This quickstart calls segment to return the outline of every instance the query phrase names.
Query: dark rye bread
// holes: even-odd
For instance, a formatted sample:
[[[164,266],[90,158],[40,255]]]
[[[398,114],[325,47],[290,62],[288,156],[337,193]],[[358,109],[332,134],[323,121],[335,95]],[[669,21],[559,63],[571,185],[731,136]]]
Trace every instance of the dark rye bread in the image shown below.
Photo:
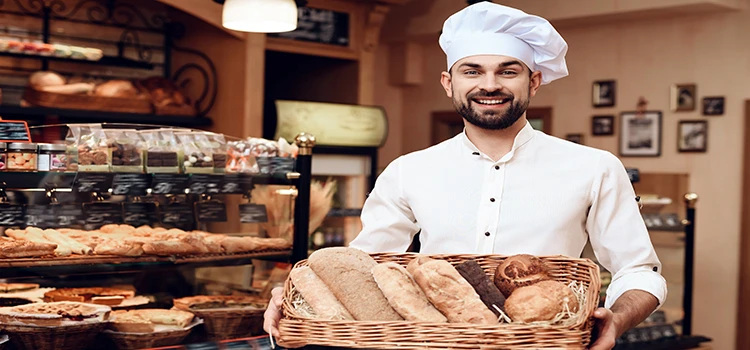
[[[494,284],[481,267],[476,261],[472,259],[457,265],[456,266],[457,271],[471,284],[485,305],[494,313],[499,317],[501,313],[493,305],[504,311],[504,306],[506,298]]]
[[[309,266],[328,287],[334,295],[344,306],[356,320],[367,321],[395,321],[403,319],[391,306],[375,281],[371,271],[373,267],[377,265],[376,261],[366,253],[357,249],[345,247],[323,248],[312,253],[308,259]]]

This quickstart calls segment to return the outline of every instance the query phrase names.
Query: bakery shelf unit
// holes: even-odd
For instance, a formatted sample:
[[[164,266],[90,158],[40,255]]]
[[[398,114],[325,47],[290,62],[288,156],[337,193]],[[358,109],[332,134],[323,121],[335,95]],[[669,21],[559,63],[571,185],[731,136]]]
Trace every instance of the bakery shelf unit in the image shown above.
[[[291,250],[262,250],[245,253],[166,256],[150,256],[130,257],[95,255],[88,256],[76,255],[48,258],[20,258],[0,259],[0,278],[47,277],[67,275],[108,274],[154,270],[169,268],[186,268],[249,265],[254,260],[294,263],[307,258],[310,200],[310,190],[312,159],[312,150],[316,141],[312,135],[302,133],[294,140],[299,149],[295,164],[294,171],[269,174],[168,174],[171,182],[182,183],[184,187],[179,195],[154,194],[154,184],[164,181],[159,174],[126,174],[130,176],[135,175],[140,179],[135,182],[144,185],[129,187],[134,193],[121,192],[122,196],[142,198],[149,197],[179,196],[203,198],[207,192],[217,195],[242,195],[248,197],[253,187],[263,185],[282,185],[295,187],[293,238]],[[22,202],[32,196],[40,196],[49,200],[47,206],[59,205],[58,196],[74,196],[73,200],[69,197],[66,203],[80,204],[78,199],[96,196],[96,190],[111,194],[115,191],[118,173],[50,172],[0,172],[0,201],[5,214],[12,213],[1,219],[14,223],[3,228],[27,227],[30,207]],[[194,177],[200,177],[201,182],[216,184],[214,193],[210,191],[211,186],[198,186],[210,189],[200,193],[191,192],[195,187]],[[9,211],[8,206],[24,209]],[[55,224],[54,227],[63,228],[67,225]]]
[[[178,44],[187,32],[186,26],[169,18],[167,8],[161,9],[160,5],[142,6],[127,0],[6,0],[0,2],[0,86],[2,93],[0,115],[5,119],[25,119],[33,126],[53,123],[108,122],[151,124],[185,127],[209,127],[213,121],[207,116],[216,102],[218,89],[217,70],[209,56],[191,47],[183,47]],[[136,113],[123,113],[121,101],[105,101],[99,96],[97,103],[67,102],[65,106],[53,103],[52,96],[38,96],[29,93],[28,76],[36,71],[50,71],[68,79],[79,81],[99,82],[109,80],[122,80],[135,81],[155,77],[163,78],[186,95],[188,102],[177,107],[163,105],[157,100],[150,112],[139,108]],[[63,94],[54,97],[54,101],[64,100]],[[88,49],[92,49],[98,54],[91,54]]]

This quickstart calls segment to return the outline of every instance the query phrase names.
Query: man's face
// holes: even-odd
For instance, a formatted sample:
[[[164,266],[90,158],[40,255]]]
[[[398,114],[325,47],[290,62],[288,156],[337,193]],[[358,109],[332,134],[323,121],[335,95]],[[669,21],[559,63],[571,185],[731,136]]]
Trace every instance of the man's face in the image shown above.
[[[512,57],[492,55],[470,56],[456,62],[452,68],[450,73],[444,72],[440,80],[448,96],[452,98],[454,106],[459,114],[468,122],[482,129],[494,130],[507,129],[522,117],[528,107],[530,98],[535,95],[541,83],[541,72],[531,73],[526,65]]]

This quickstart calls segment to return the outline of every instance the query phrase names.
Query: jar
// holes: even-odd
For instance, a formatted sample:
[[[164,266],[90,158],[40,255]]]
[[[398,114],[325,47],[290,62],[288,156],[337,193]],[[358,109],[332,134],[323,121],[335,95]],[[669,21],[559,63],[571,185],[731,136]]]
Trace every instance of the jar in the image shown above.
[[[42,171],[64,171],[67,169],[66,158],[66,146],[58,144],[40,144],[38,147],[39,150],[37,170]]]
[[[7,143],[2,142],[1,144],[0,142],[0,171],[5,171],[7,167]]]
[[[37,144],[33,143],[11,143],[6,147],[8,148],[7,163],[7,169],[15,171],[37,171],[37,166],[38,155],[37,152]]]

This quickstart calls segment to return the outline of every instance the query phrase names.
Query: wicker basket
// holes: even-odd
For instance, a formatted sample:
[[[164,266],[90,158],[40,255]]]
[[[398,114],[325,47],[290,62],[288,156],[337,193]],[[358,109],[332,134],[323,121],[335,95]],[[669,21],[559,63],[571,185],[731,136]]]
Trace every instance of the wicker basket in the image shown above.
[[[78,325],[62,326],[57,327],[26,325],[4,324],[0,324],[0,330],[9,335],[10,342],[15,350],[76,350],[85,349],[92,344],[99,332],[105,327],[106,323],[102,322],[97,322]]]
[[[264,309],[248,308],[243,309],[224,309],[188,310],[204,320],[204,325],[207,337],[211,340],[220,340],[253,336],[264,334],[262,327]]]
[[[160,347],[181,344],[186,337],[188,336],[195,326],[204,323],[198,317],[189,326],[184,329],[154,332],[150,333],[130,333],[107,330],[102,331],[101,334],[106,336],[114,345],[116,349],[139,349]]]
[[[559,349],[583,349],[590,343],[593,324],[593,313],[597,306],[600,286],[599,270],[596,264],[587,259],[576,259],[559,256],[541,256],[542,260],[549,266],[554,279],[567,284],[575,280],[586,287],[586,303],[572,326],[509,324],[485,325],[450,323],[429,323],[405,321],[337,321],[306,318],[297,314],[291,303],[293,284],[287,279],[284,290],[283,317],[279,326],[281,336],[277,343],[283,347],[295,348],[310,345],[336,346],[351,348],[400,349],[524,349],[554,348]],[[431,255],[432,258],[446,260],[455,265],[470,259],[476,260],[489,276],[493,276],[496,268],[506,257],[497,255]],[[377,262],[395,262],[405,266],[416,254],[371,254]],[[306,259],[296,263],[295,268],[308,265]]]
[[[153,113],[153,106],[148,98],[130,98],[108,97],[78,94],[61,94],[37,90],[26,86],[23,96],[24,101],[30,105],[54,108],[85,110],[108,112],[133,113],[149,114]]]

